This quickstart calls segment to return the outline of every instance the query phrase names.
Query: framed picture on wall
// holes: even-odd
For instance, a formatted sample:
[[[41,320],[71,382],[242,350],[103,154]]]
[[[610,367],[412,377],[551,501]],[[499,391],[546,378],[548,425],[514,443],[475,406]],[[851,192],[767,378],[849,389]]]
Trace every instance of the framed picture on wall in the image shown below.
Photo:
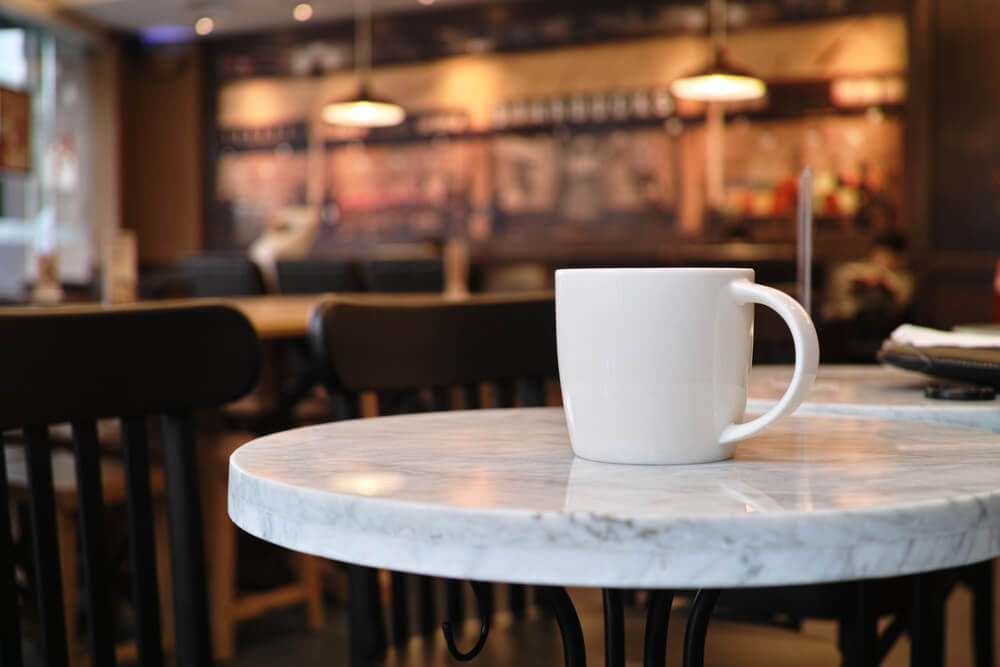
[[[4,88],[0,88],[0,169],[26,172],[30,170],[30,99],[27,93]]]

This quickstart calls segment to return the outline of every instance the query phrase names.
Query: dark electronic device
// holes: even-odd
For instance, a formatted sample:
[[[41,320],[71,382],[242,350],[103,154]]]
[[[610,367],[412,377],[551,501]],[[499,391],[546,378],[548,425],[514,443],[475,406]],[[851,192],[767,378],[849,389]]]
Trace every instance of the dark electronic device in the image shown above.
[[[996,393],[994,388],[972,385],[957,385],[931,384],[926,386],[924,392],[926,397],[931,398],[947,400],[982,401],[994,400]]]

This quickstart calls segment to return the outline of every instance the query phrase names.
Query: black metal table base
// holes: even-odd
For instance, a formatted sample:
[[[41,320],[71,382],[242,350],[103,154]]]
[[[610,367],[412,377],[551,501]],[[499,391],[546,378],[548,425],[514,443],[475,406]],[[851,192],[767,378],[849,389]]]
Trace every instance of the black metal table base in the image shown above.
[[[844,667],[866,667],[879,664],[904,629],[911,637],[911,667],[942,667],[944,658],[944,603],[956,575],[951,571],[920,574],[909,577],[910,596],[904,615],[898,615],[880,637],[877,632],[878,618],[869,583],[861,581],[851,583],[850,607],[841,621],[841,645]],[[564,663],[566,667],[586,667],[586,653],[580,621],[570,596],[563,587],[538,587],[538,600],[550,607],[558,623],[563,643]],[[992,562],[967,567],[957,575],[972,585],[974,593],[974,640],[977,667],[993,667],[992,630],[984,624],[992,622],[992,606],[986,614],[986,602],[978,598],[987,593],[992,594]],[[668,629],[674,592],[655,589],[649,592],[644,641],[644,667],[666,667]],[[684,638],[683,667],[703,667],[708,625],[721,591],[702,589],[696,593],[691,603]],[[605,667],[625,667],[624,590],[604,588],[603,595]],[[451,656],[462,661],[472,660],[483,649],[489,629],[492,604],[488,585],[473,583],[482,622],[481,633],[474,647],[465,653],[455,646],[450,627],[446,623],[443,630]]]
[[[586,667],[586,653],[581,624],[573,603],[564,587],[538,587],[539,599],[550,606],[559,626],[563,644],[564,661],[565,667]],[[649,598],[644,645],[644,667],[666,667],[666,644],[673,593],[668,591],[651,591]],[[704,667],[704,645],[709,621],[720,591],[702,590],[697,593],[693,601],[685,634],[683,667]],[[625,667],[624,595],[622,589],[603,589],[605,643],[605,667]],[[488,587],[474,581],[472,585],[479,604],[481,620],[481,631],[478,640],[472,649],[464,653],[456,646],[450,625],[446,622],[442,627],[449,652],[458,661],[468,661],[478,655],[485,645],[490,625]]]

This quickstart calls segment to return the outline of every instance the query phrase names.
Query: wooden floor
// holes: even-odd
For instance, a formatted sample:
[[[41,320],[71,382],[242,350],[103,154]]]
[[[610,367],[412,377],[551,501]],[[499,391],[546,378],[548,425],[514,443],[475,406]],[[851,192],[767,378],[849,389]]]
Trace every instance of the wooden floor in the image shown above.
[[[837,666],[840,659],[835,646],[836,627],[832,622],[810,621],[799,632],[714,619],[709,630],[706,654],[706,665],[743,667]],[[347,634],[343,609],[330,609],[326,628],[316,635],[306,632],[301,614],[294,611],[284,612],[243,625],[240,633],[237,657],[229,664],[235,667],[273,667],[278,664],[298,667],[347,667]],[[504,613],[500,613],[483,653],[468,665],[483,667],[554,667],[562,664],[561,644],[555,621],[536,616],[516,624]],[[970,596],[965,589],[958,588],[949,600],[947,612],[946,663],[948,667],[971,666]],[[583,624],[589,665],[603,665],[603,631],[600,593],[590,590],[572,590],[572,595]],[[432,645],[415,639],[407,649],[390,655],[387,664],[426,667],[461,664],[445,656],[444,643],[438,632]],[[626,624],[628,665],[641,665],[644,617],[641,608],[627,611]],[[685,619],[683,608],[677,607],[671,619],[668,665],[680,665],[680,653]],[[899,641],[883,664],[889,667],[903,667],[909,664],[909,643],[905,637]],[[479,628],[470,621],[459,645],[464,648],[472,645]]]

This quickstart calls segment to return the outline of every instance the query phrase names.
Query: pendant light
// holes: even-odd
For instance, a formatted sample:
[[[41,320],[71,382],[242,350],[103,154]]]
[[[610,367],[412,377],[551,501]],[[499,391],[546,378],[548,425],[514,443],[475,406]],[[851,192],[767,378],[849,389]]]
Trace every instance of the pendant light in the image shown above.
[[[766,86],[764,82],[749,72],[734,65],[727,58],[725,50],[727,16],[725,0],[707,0],[713,52],[713,60],[708,67],[676,80],[671,85],[671,94],[680,99],[707,102],[726,102],[747,101],[763,98],[766,93]]]
[[[403,122],[407,114],[402,106],[389,101],[377,99],[371,95],[370,82],[372,59],[372,42],[371,9],[370,0],[355,0],[355,69],[360,80],[358,96],[353,99],[329,102],[321,109],[321,118],[329,124],[359,128],[373,128],[394,126]]]

